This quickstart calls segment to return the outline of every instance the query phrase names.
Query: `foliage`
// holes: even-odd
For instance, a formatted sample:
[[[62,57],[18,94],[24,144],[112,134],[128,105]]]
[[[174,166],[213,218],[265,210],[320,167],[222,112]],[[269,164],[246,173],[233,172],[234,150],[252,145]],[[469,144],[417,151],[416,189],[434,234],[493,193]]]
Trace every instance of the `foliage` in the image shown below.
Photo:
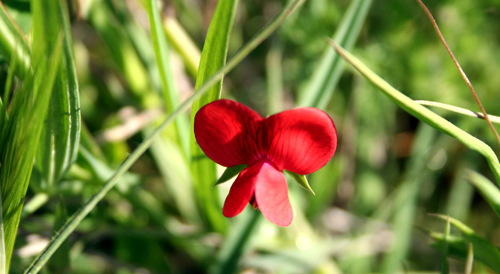
[[[484,120],[460,114],[479,110],[417,1],[326,0],[264,1],[209,0],[43,1],[10,0],[0,3],[0,273],[170,273],[235,273],[247,270],[265,273],[383,273],[432,271],[461,272],[473,263],[474,273],[499,272],[500,167],[497,155],[499,145]],[[306,177],[286,173],[294,217],[290,227],[277,227],[248,206],[237,218],[223,218],[221,206],[235,175],[246,166],[225,170],[205,157],[193,138],[193,116],[203,105],[220,98],[229,98],[245,104],[265,116],[297,106],[312,106],[325,110],[335,122],[340,141],[335,156],[324,168]],[[495,1],[456,0],[426,3],[489,114],[498,115],[498,90],[500,79],[499,4]],[[314,194],[291,182],[295,179]],[[335,41],[336,52],[327,41]]]

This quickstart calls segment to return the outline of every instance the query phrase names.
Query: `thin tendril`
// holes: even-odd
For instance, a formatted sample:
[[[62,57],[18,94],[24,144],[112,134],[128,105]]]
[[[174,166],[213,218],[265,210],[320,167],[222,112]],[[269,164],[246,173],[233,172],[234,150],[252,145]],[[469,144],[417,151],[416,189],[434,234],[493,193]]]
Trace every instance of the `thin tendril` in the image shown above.
[[[453,61],[463,79],[469,88],[487,123],[490,128],[494,134],[497,141],[500,146],[500,137],[492,123],[478,96],[470,81],[461,67],[444,38],[432,14],[421,0],[417,0],[420,5],[424,10],[428,16],[436,31],[440,39]]]

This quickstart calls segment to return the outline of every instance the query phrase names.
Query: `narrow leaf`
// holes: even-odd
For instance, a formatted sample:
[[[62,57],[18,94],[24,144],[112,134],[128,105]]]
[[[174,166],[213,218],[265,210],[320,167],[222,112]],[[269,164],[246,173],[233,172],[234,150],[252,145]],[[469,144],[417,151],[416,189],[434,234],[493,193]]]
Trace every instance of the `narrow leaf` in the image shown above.
[[[0,274],[7,274],[7,267],[8,263],[7,262],[6,237],[4,229],[4,225],[3,216],[2,211],[3,213],[2,204],[2,192],[0,187]]]
[[[311,79],[305,87],[299,91],[298,106],[310,106],[324,109],[327,105],[339,80],[344,68],[344,63],[335,51],[328,47],[321,56],[320,61],[313,73]],[[353,0],[340,24],[332,38],[336,43],[349,50],[353,47],[359,35],[362,26],[367,16],[372,0]]]
[[[461,222],[453,218],[447,216],[441,215],[436,214],[435,216],[446,221],[448,217],[450,222],[450,223],[461,231],[466,244],[472,244],[474,249],[475,257],[493,270],[494,272],[499,273],[500,271],[500,251],[495,246],[485,239],[477,235],[472,229]]]
[[[7,141],[10,145],[2,148],[0,152],[2,165],[0,171],[0,185],[2,197],[3,216],[5,239],[7,270],[8,270],[21,213],[22,207],[33,167],[33,163],[43,124],[47,111],[51,93],[57,72],[59,67],[62,49],[62,40],[58,39],[52,50],[52,54],[44,54],[42,48],[47,48],[45,39],[38,42],[42,43],[34,55],[36,59],[33,77],[28,76],[25,80],[21,90],[16,91],[12,104],[12,117],[9,121]]]
[[[0,52],[10,63],[13,58],[15,58],[19,64],[16,67],[17,74],[21,77],[25,76],[30,73],[31,61],[30,52],[27,41],[22,32],[16,24],[11,18],[8,13],[4,5],[0,3]]]
[[[168,40],[174,48],[177,53],[183,58],[185,66],[187,70],[192,76],[196,77],[198,73],[198,68],[200,60],[201,55],[200,51],[196,45],[187,33],[187,32],[178,22],[175,17],[167,15],[164,20],[164,26],[165,34]]]
[[[63,54],[57,78],[51,98],[49,111],[44,126],[41,139],[42,144],[38,148],[36,160],[36,166],[43,179],[44,184],[41,189],[50,190],[54,186],[68,169],[75,159],[79,144],[81,125],[79,94],[74,58],[68,14],[66,2],[57,0],[59,1],[52,1],[52,5],[33,4],[33,12],[44,15],[39,19],[45,25],[40,34],[46,37],[51,37],[51,41],[63,30]]]
[[[466,262],[465,269],[464,273],[467,274],[471,274],[472,272],[473,263],[474,259],[473,246],[472,244],[469,244],[467,256]]]
[[[417,103],[394,88],[355,57],[351,54],[339,46],[334,41],[329,40],[330,44],[334,47],[336,51],[381,91],[403,109],[418,119],[447,134],[457,139],[470,149],[478,152],[486,158],[490,167],[496,178],[497,184],[500,184],[500,165],[498,159],[492,149],[482,141],[469,134],[435,113]]]
[[[470,183],[476,187],[500,219],[500,191],[497,186],[496,186],[488,179],[480,174],[475,172],[471,170],[467,170],[467,178]]]
[[[194,134],[194,117],[199,109],[203,106],[221,97],[222,79],[198,100],[193,103],[191,110],[191,139],[192,167],[193,178],[195,183],[195,191],[203,218],[212,229],[221,233],[225,231],[227,222],[220,211],[221,207],[218,194],[218,190],[212,187],[217,180],[216,175],[216,164],[205,156],[203,152],[197,143]],[[226,63],[227,50],[235,12],[236,8],[237,0],[220,0],[217,5],[213,18],[210,24],[201,57],[196,83],[196,88],[200,87],[209,77]]]
[[[221,176],[214,185],[215,186],[222,183],[226,182],[231,179],[237,175],[244,169],[248,166],[244,164],[240,165],[239,165],[227,168]]]
[[[301,187],[309,191],[314,195],[316,195],[315,193],[310,186],[307,179],[305,175],[300,175],[290,171],[286,170],[284,171],[291,176]]]
[[[449,250],[448,241],[450,234],[450,220],[449,215],[446,220],[446,224],[444,236],[444,243],[442,251],[441,269],[441,273],[444,274],[449,274],[449,268],[448,261],[447,259]]]
[[[71,244],[67,239],[61,246],[51,259],[48,265],[51,273],[71,273],[71,267],[70,252]],[[61,196],[56,210],[54,223],[53,228],[53,232],[56,233],[65,222],[68,218],[66,207],[64,201]]]
[[[169,58],[169,47],[164,33],[161,19],[156,0],[146,0],[146,7],[148,14],[151,31],[151,35],[152,39],[161,80],[163,89],[163,94],[165,106],[167,113],[173,112],[172,111],[179,106],[178,91],[175,82]],[[188,121],[182,115],[175,122],[178,137],[178,141],[183,149],[185,155],[189,155]]]

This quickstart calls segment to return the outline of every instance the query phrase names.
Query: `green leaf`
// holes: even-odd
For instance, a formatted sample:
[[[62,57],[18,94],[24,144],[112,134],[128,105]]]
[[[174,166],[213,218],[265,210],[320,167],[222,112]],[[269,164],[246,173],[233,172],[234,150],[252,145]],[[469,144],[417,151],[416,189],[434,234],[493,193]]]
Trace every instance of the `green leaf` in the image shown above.
[[[473,245],[471,244],[469,244],[468,249],[467,257],[466,261],[464,274],[470,274],[472,273],[472,269],[474,260]]]
[[[45,51],[48,47],[48,41],[42,38],[35,46],[33,55],[35,67],[33,77],[28,74],[24,81],[22,89],[16,91],[11,104],[12,115],[5,133],[9,135],[4,140],[10,144],[2,147],[0,152],[2,165],[0,171],[0,185],[2,201],[4,231],[5,235],[6,270],[8,270],[23,204],[33,167],[34,160],[44,120],[46,116],[51,93],[58,69],[62,50],[62,40],[60,36],[48,55]]]
[[[364,76],[381,91],[398,105],[410,114],[433,127],[457,139],[470,149],[478,152],[485,157],[495,177],[498,185],[500,183],[500,164],[495,154],[491,148],[482,141],[469,134],[435,113],[417,103],[399,91],[394,88],[355,57],[344,49],[339,46],[333,41],[329,40],[330,43],[341,56],[345,59]]]
[[[338,54],[328,46],[320,58],[319,64],[316,67],[310,79],[311,79],[303,89],[299,90],[298,106],[310,106],[322,109],[325,109],[331,97],[344,69],[344,63]],[[334,41],[343,47],[349,50],[353,47],[359,35],[362,26],[366,18],[372,2],[372,0],[353,0],[350,5],[338,28],[333,36]]]
[[[198,68],[201,54],[200,51],[194,42],[189,36],[186,30],[179,23],[174,16],[165,15],[164,24],[164,28],[165,34],[168,40],[171,44],[177,53],[181,56],[184,61],[184,65],[189,73],[193,76],[196,77],[198,73]]]
[[[462,236],[453,235],[449,235],[445,241],[445,234],[437,232],[425,232],[435,241],[430,245],[434,248],[439,251],[443,250],[445,245],[449,246],[448,247],[448,256],[460,259],[465,259],[467,255],[467,244],[465,240]]]
[[[49,39],[53,43],[62,29],[63,31],[63,54],[58,75],[51,98],[49,110],[42,133],[41,140],[41,144],[38,149],[36,160],[36,166],[43,179],[42,189],[50,192],[54,186],[75,160],[79,144],[81,125],[81,121],[79,95],[78,82],[76,74],[72,42],[67,7],[65,1],[51,1],[52,5],[38,4],[37,0],[32,6],[35,13],[44,15],[40,19],[44,25],[40,32],[35,32]]]
[[[485,199],[496,214],[500,219],[500,191],[497,186],[494,185],[490,180],[478,173],[471,170],[467,170],[467,177],[468,181],[476,187]]]
[[[214,185],[215,186],[222,183],[226,182],[234,177],[239,174],[242,170],[246,168],[248,166],[245,164],[241,164],[243,165],[232,166],[234,167],[228,167]]]
[[[216,165],[214,162],[207,158],[197,143],[194,134],[194,118],[199,109],[203,106],[213,101],[220,99],[222,86],[222,78],[206,93],[198,100],[193,103],[191,110],[191,137],[192,171],[195,184],[195,191],[203,219],[211,229],[221,233],[226,231],[227,221],[220,212],[221,207],[217,188],[211,188],[217,180]],[[210,24],[204,46],[202,52],[196,83],[196,88],[198,88],[212,75],[223,66],[226,62],[229,38],[231,31],[236,8],[237,0],[220,0],[217,5],[213,18]]]
[[[313,194],[316,195],[315,193],[310,186],[307,179],[305,175],[300,175],[290,171],[286,170],[284,171],[291,176],[301,187],[309,191]]]
[[[6,10],[4,5],[0,5],[0,53],[10,62],[14,59],[16,59],[18,64],[16,67],[17,74],[21,77],[23,77],[30,73],[31,65],[31,56],[27,41],[22,32],[16,24],[11,18]]]
[[[478,260],[482,262],[489,267],[496,273],[500,273],[500,252],[497,247],[493,245],[485,239],[477,235],[472,229],[461,222],[453,218],[447,216],[441,215],[434,215],[441,219],[446,220],[449,218],[450,223],[461,231],[463,239],[466,245],[461,249],[465,251],[465,255],[467,251],[467,245],[472,243],[474,251],[474,257]]]
[[[8,264],[7,257],[6,242],[6,238],[4,226],[5,226],[3,219],[3,212],[2,201],[0,198],[0,269],[0,274],[7,274],[7,268]],[[1,195],[2,193],[0,188],[0,190],[0,197],[1,199]]]
[[[51,273],[72,273],[71,268],[70,251],[71,245],[68,239],[61,246],[48,263],[48,267]],[[63,197],[61,197],[56,210],[54,223],[53,230],[54,234],[62,227],[68,218],[66,208]]]
[[[446,224],[444,236],[444,242],[442,250],[441,273],[444,274],[449,274],[449,266],[447,258],[448,256],[449,251],[448,240],[450,236],[450,217],[448,216],[446,220]]]

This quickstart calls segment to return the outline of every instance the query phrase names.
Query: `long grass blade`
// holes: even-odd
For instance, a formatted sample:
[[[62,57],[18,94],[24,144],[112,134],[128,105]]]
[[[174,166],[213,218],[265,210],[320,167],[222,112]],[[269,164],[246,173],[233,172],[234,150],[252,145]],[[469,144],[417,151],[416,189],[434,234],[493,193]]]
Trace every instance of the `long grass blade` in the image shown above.
[[[6,237],[4,229],[4,225],[3,216],[2,211],[3,213],[2,201],[1,196],[2,198],[2,192],[0,187],[0,274],[7,274],[7,262]]]
[[[151,34],[162,85],[163,89],[163,94],[166,111],[169,113],[179,105],[178,90],[176,86],[169,58],[170,51],[163,29],[162,21],[161,19],[156,0],[146,0],[146,7],[148,14],[151,31]],[[186,156],[190,155],[189,148],[189,138],[188,121],[183,115],[175,121],[179,145],[180,144]]]
[[[355,57],[334,42],[330,40],[330,44],[335,48],[337,52],[341,55],[354,67],[381,91],[398,105],[413,116],[439,130],[457,139],[470,149],[478,152],[486,158],[490,167],[496,178],[497,184],[500,184],[500,164],[494,152],[487,144],[464,131],[442,117],[417,103],[394,88]]]
[[[46,115],[51,93],[59,65],[62,49],[62,40],[58,39],[51,50],[52,54],[47,55],[44,50],[38,48],[34,56],[38,58],[32,63],[40,65],[35,67],[33,77],[26,77],[22,90],[17,91],[12,102],[13,118],[9,121],[8,138],[9,146],[4,147],[1,152],[2,159],[0,160],[3,164],[0,171],[0,185],[2,192],[2,203],[6,253],[6,262],[8,270],[21,213],[22,207],[33,167],[33,163],[43,124]],[[47,43],[43,39],[40,43]],[[41,48],[48,48],[41,44]]]
[[[22,32],[16,24],[12,19],[8,13],[4,5],[0,2],[0,51],[3,56],[7,58],[9,62],[14,58],[18,60],[17,63],[19,63],[16,67],[17,74],[21,77],[26,76],[29,72],[30,74],[31,60],[30,52],[27,41]]]
[[[283,21],[305,1],[303,0],[295,0],[280,13],[253,38],[223,67],[218,70],[202,85],[196,90],[194,94],[187,99],[164,120],[161,125],[144,140],[118,168],[110,178],[106,181],[101,189],[93,196],[76,212],[72,216],[62,227],[46,247],[34,260],[30,266],[26,269],[25,273],[38,273],[52,255],[64,241],[79,224],[116,184],[118,178],[126,172],[145,151],[149,148],[156,137],[169,125],[174,121],[176,117],[185,111],[191,103],[205,93],[215,84],[222,79],[224,75],[230,71],[238,64],[265,39],[280,26]]]
[[[51,192],[54,186],[75,160],[79,144],[81,125],[80,107],[78,82],[76,72],[67,6],[64,1],[52,1],[52,5],[33,3],[32,7],[34,14],[42,18],[34,20],[40,20],[44,27],[38,35],[42,35],[46,38],[50,38],[51,41],[55,41],[61,30],[63,30],[63,54],[57,78],[51,98],[50,107],[44,125],[41,138],[42,143],[38,148],[36,160],[36,166],[43,179],[43,184],[40,188],[46,191]]]
[[[322,109],[325,109],[330,99],[339,80],[344,68],[344,64],[339,55],[334,52],[331,48],[327,47],[321,58],[319,63],[305,88],[299,91],[298,106],[310,106]],[[340,25],[333,36],[333,39],[336,43],[349,50],[353,47],[359,35],[362,26],[367,16],[372,0],[353,0],[351,3]]]
[[[471,274],[472,272],[472,270],[474,259],[473,245],[471,244],[469,244],[468,251],[465,268],[464,274]]]
[[[218,193],[218,188],[211,188],[217,180],[216,164],[206,157],[204,153],[198,145],[194,135],[194,117],[200,108],[211,102],[221,98],[222,83],[222,79],[208,91],[198,100],[194,101],[191,110],[191,136],[190,141],[192,155],[191,160],[191,166],[195,187],[195,193],[199,202],[200,211],[204,220],[210,228],[220,233],[226,232],[227,221],[220,213],[220,205]],[[226,63],[229,40],[236,10],[237,0],[222,0],[218,2],[212,21],[211,21],[201,56],[196,85],[198,88],[211,75]]]
[[[449,215],[446,220],[446,224],[444,236],[444,243],[441,256],[442,256],[441,265],[441,273],[444,274],[449,274],[449,266],[448,262],[449,248],[448,241],[450,234],[450,228],[451,228],[450,224],[450,220]]]
[[[173,16],[169,16],[167,15],[164,19],[164,26],[165,34],[169,42],[184,60],[184,64],[187,70],[192,76],[196,77],[198,73],[198,68],[200,60],[201,55],[200,51],[196,45],[193,41],[189,36],[186,31]]]

